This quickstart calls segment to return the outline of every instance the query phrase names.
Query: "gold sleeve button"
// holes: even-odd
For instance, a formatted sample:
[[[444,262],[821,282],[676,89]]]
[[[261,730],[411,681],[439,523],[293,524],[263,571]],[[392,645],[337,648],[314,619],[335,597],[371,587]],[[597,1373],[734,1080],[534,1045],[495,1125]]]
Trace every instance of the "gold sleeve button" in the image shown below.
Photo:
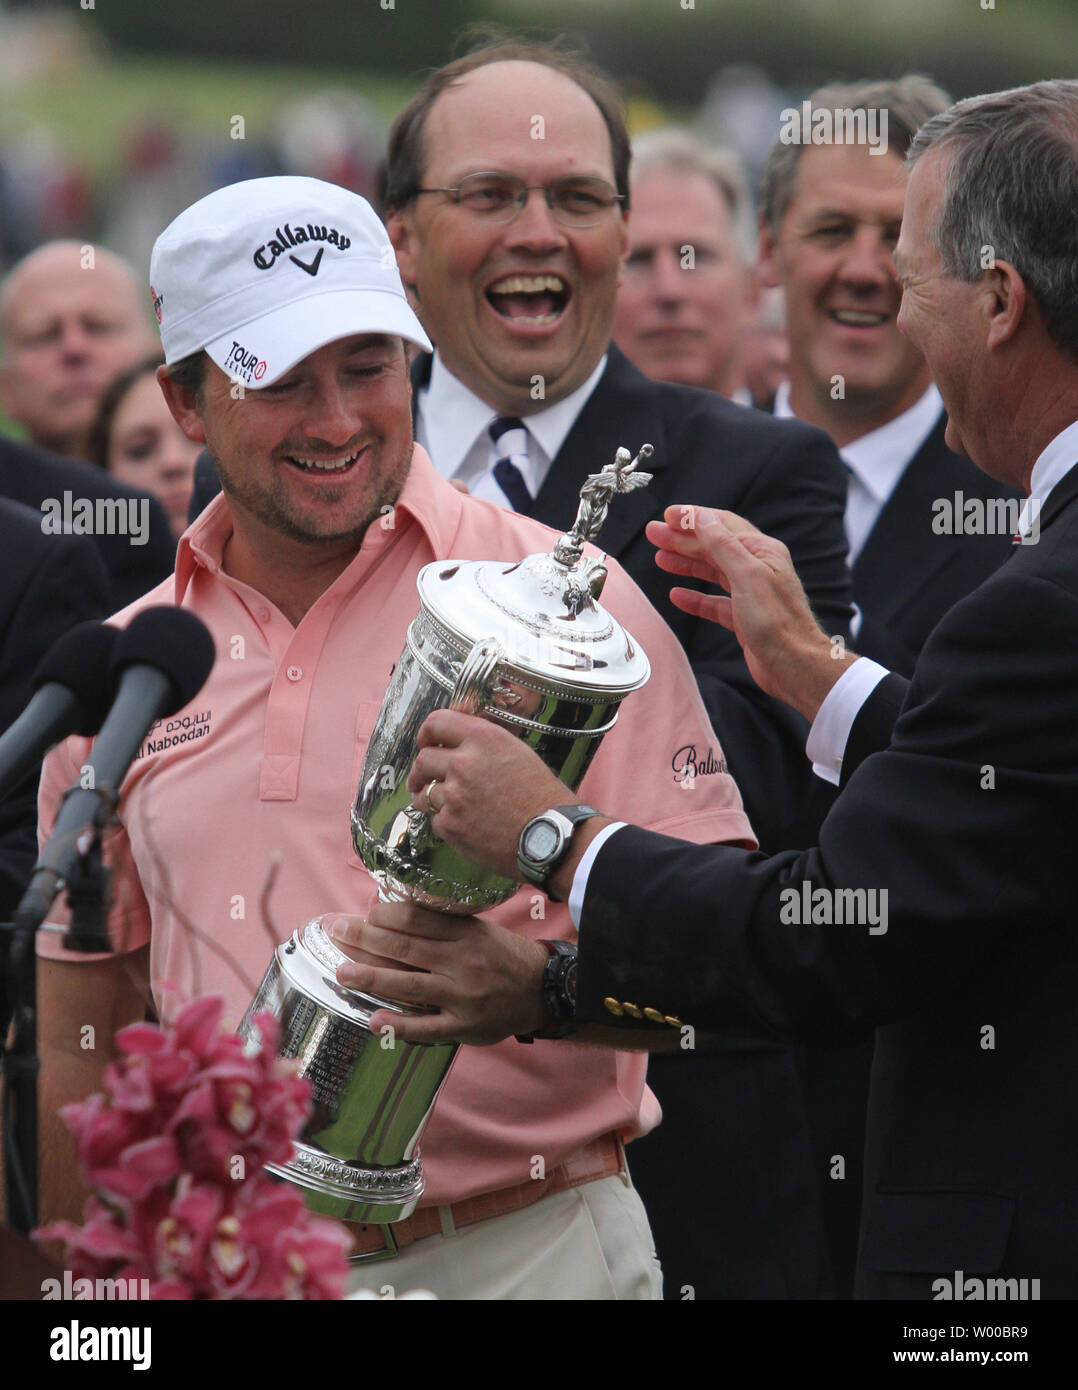
[[[603,1002],[605,1007],[610,1014],[620,1017],[623,1013],[623,1008],[619,1001],[611,997],[606,997]]]
[[[635,1019],[641,1019],[643,1016],[642,1011],[634,1004],[623,1000],[622,1007],[625,1013]]]
[[[665,1017],[661,1012],[653,1008],[647,1007],[643,1011],[645,1018],[655,1023],[665,1023]]]
[[[665,1023],[672,1027],[679,1028],[683,1026],[682,1021],[676,1017],[667,1015],[664,1018]]]

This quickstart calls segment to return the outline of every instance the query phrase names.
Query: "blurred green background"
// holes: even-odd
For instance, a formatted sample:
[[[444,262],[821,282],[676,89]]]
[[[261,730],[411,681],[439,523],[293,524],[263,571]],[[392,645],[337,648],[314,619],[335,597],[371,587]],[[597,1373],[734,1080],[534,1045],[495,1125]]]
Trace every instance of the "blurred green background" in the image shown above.
[[[209,129],[242,111],[250,128],[270,119],[281,101],[328,84],[348,84],[390,117],[424,69],[443,63],[468,22],[493,20],[537,34],[564,33],[584,44],[627,94],[679,115],[699,104],[715,71],[733,64],[754,64],[783,86],[802,93],[830,78],[924,70],[959,96],[1073,72],[1078,52],[1077,0],[995,0],[992,10],[981,7],[989,0],[542,0],[237,0],[65,0],[0,0],[0,31],[36,17],[53,21],[72,62],[36,76],[0,56],[0,134],[39,119],[68,147],[99,169],[108,168],[130,123],[142,117],[172,119]]]

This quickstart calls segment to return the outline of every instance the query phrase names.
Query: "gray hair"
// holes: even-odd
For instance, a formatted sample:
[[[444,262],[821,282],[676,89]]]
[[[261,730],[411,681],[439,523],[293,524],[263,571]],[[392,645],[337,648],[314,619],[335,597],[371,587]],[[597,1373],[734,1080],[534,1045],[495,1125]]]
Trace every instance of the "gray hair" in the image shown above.
[[[629,184],[640,181],[649,171],[661,168],[685,174],[702,176],[711,182],[723,199],[729,211],[737,248],[742,260],[750,264],[754,258],[755,242],[752,205],[744,166],[738,155],[732,149],[708,146],[689,131],[676,126],[645,133],[633,141]]]
[[[910,74],[897,79],[828,84],[816,90],[808,99],[812,109],[847,110],[887,110],[887,149],[901,157],[905,156],[918,129],[927,121],[951,105],[951,97],[940,87],[923,75]],[[760,216],[776,236],[794,194],[798,165],[806,145],[799,143],[785,143],[777,137],[767,156],[761,176]]]
[[[934,240],[947,273],[970,284],[984,274],[983,252],[1014,265],[1033,294],[1053,343],[1070,358],[1078,357],[1078,80],[1052,80],[964,100],[925,123],[910,147],[906,161],[910,167],[929,149],[943,148],[951,152]]]

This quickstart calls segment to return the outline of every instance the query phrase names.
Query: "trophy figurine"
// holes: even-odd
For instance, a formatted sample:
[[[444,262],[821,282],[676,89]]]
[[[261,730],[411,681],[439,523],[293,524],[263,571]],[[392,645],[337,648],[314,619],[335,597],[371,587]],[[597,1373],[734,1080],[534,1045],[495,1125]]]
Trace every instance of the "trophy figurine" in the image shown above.
[[[350,821],[355,850],[386,900],[413,900],[430,909],[469,915],[503,902],[517,890],[515,881],[481,870],[434,835],[427,812],[414,809],[407,786],[419,728],[434,709],[447,707],[492,718],[526,740],[570,789],[577,789],[603,736],[614,727],[620,702],[649,679],[647,656],[598,601],[608,572],[602,558],[585,558],[582,545],[596,538],[615,496],[647,485],[651,476],[637,469],[653,450],[645,444],[635,459],[622,447],[611,464],[585,479],[575,522],[550,553],[533,554],[515,562],[445,560],[426,565],[417,576],[420,610],[411,624],[369,744]],[[389,1224],[411,1215],[424,1188],[418,1140],[457,1052],[457,1044],[414,1044],[372,1034],[368,1020],[378,1008],[403,1015],[416,1012],[408,1006],[338,984],[335,972],[345,958],[316,918],[279,946],[240,1027],[241,1036],[253,1038],[253,1016],[267,1008],[281,1023],[280,1055],[299,1058],[299,1071],[311,1081],[314,1109],[289,1161],[270,1170],[303,1188],[308,1206],[338,1219]]]

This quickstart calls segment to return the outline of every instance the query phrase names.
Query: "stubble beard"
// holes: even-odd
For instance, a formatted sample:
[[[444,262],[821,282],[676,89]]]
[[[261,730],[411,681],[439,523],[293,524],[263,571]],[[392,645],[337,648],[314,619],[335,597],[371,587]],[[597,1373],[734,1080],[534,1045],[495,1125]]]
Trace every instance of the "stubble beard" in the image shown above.
[[[209,457],[223,489],[230,500],[271,532],[306,546],[340,547],[348,544],[358,548],[371,524],[394,507],[406,482],[412,457],[412,446],[410,442],[405,452],[390,463],[375,484],[367,506],[359,519],[345,529],[329,529],[326,524],[316,526],[308,524],[298,515],[280,476],[274,473],[268,486],[237,481],[211,451]],[[323,488],[323,503],[330,506],[348,496],[350,482],[338,488]]]

